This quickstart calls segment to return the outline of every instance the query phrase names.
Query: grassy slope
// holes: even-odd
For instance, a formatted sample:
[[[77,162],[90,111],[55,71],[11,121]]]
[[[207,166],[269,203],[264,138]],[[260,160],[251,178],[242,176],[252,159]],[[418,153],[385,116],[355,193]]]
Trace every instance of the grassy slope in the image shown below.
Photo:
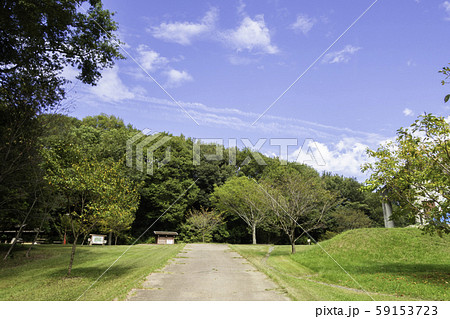
[[[321,245],[364,289],[368,291],[375,300],[402,300],[406,299],[449,300],[450,266],[450,235],[443,238],[426,236],[416,229],[360,229],[341,234]],[[315,283],[310,280],[352,288],[361,289],[319,246],[297,246],[299,251],[294,255],[289,255],[289,246],[276,246],[268,259],[263,258],[268,253],[269,246],[236,246],[231,246],[285,288],[294,299],[301,300],[369,300],[368,294]]]
[[[76,300],[129,246],[90,246],[78,247],[71,278],[66,277],[67,268],[70,256],[70,246],[65,247],[53,245],[42,245],[33,250],[31,258],[28,259],[24,257],[26,246],[22,247],[15,253],[13,258],[7,261],[0,261],[0,300]],[[169,259],[175,257],[184,245],[163,245],[165,246],[136,245],[120,258],[114,266],[85,294],[81,300],[101,300],[124,299],[129,291],[133,288],[138,287],[149,273],[164,266]],[[2,250],[7,249],[3,245]]]

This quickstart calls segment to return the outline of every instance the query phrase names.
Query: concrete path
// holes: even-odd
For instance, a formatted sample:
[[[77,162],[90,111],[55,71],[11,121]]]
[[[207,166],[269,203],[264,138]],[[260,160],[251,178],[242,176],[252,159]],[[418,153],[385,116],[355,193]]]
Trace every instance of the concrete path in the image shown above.
[[[262,273],[258,271],[242,257],[224,244],[187,244],[175,259],[162,270],[149,275],[143,285],[143,289],[132,289],[127,300],[142,300],[193,301],[197,300],[204,301],[217,300],[228,301],[243,300],[247,301],[258,300],[271,300],[278,301],[290,299],[281,293],[280,289]]]

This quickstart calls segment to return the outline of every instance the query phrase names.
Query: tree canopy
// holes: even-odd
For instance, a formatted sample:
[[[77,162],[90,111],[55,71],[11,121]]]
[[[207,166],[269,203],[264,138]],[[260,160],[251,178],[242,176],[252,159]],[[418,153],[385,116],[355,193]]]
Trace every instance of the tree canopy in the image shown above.
[[[101,74],[101,70],[112,66],[115,59],[122,58],[119,52],[115,34],[117,26],[112,17],[112,13],[104,9],[100,0],[83,1],[75,0],[61,1],[57,0],[43,1],[26,0],[18,1],[4,0],[0,13],[0,191],[0,219],[2,227],[11,227],[19,222],[23,222],[29,208],[34,202],[37,189],[42,189],[42,181],[43,173],[40,167],[42,160],[40,153],[40,138],[48,127],[41,121],[40,114],[60,109],[63,102],[68,81],[64,76],[64,69],[69,67],[78,70],[78,79],[84,84],[95,85]],[[40,201],[33,209],[41,209]]]
[[[310,236],[309,232],[313,230],[325,227],[325,214],[334,206],[338,205],[339,201],[336,194],[327,190],[324,185],[322,180],[314,170],[306,166],[300,166],[296,169],[290,166],[280,166],[275,169],[269,171],[261,181],[261,186],[264,190],[267,205],[270,207],[273,213],[272,218],[272,225],[280,229],[288,236],[292,249],[292,253],[295,253],[295,243],[301,236],[306,235]]]
[[[395,140],[381,146],[376,151],[368,150],[368,155],[376,162],[364,164],[363,171],[371,171],[371,176],[366,182],[366,189],[383,193],[389,200],[399,202],[401,209],[399,213],[411,219],[421,220],[425,231],[441,233],[450,233],[449,219],[450,189],[450,124],[442,117],[437,117],[431,114],[426,114],[421,116],[409,127],[399,129]]]

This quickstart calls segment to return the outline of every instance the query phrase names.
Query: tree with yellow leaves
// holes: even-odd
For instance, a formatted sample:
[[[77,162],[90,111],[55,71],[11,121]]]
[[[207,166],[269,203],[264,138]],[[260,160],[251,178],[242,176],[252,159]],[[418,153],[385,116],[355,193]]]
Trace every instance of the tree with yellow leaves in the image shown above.
[[[66,214],[69,216],[73,238],[72,250],[68,270],[68,275],[70,277],[75,254],[78,238],[92,229],[96,226],[106,225],[112,229],[116,229],[113,225],[122,223],[117,221],[126,217],[128,225],[132,223],[139,201],[139,195],[133,183],[120,173],[121,162],[100,161],[93,157],[86,156],[77,145],[68,145],[60,144],[44,150],[43,154],[45,159],[46,173],[45,178],[55,191],[62,194],[67,200]]]

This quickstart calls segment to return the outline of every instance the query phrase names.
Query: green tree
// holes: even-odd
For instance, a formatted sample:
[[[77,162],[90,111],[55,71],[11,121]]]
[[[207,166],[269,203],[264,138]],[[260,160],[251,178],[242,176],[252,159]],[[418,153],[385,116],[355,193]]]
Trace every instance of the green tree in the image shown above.
[[[215,185],[222,185],[227,179],[235,174],[236,167],[230,164],[230,159],[228,150],[222,145],[210,144],[200,144],[200,157],[194,168],[193,174],[197,179],[196,183],[199,188],[199,191],[196,202],[193,206],[198,207],[211,207],[210,196],[213,191]],[[220,158],[213,160],[212,159],[206,160],[205,155],[217,154],[216,153],[219,148],[223,154]]]
[[[82,153],[76,145],[68,145],[60,144],[44,150],[45,165],[47,172],[45,178],[52,187],[56,193],[61,193],[66,199],[66,212],[70,219],[71,230],[73,237],[72,251],[68,269],[68,273],[70,277],[75,254],[78,238],[89,231],[95,226],[100,226],[102,223],[108,225],[108,217],[112,218],[115,214],[126,212],[132,214],[137,208],[139,200],[138,192],[128,180],[120,174],[120,163],[102,162],[92,158],[88,158],[86,153]]]
[[[364,213],[374,222],[374,225],[381,226],[384,224],[381,202],[381,197],[380,195],[363,189],[363,184],[359,182],[355,179],[329,173],[325,173],[321,176],[325,183],[326,189],[336,193],[341,201],[340,206]],[[337,230],[329,229],[333,232]]]
[[[144,159],[146,159],[147,149],[159,141],[164,136],[169,138],[165,144],[155,150],[153,156],[154,171],[152,175],[146,174],[146,166],[143,167],[145,173],[141,173],[143,185],[141,189],[141,204],[136,215],[136,219],[133,226],[133,230],[135,235],[142,233],[152,221],[158,220],[159,227],[172,230],[179,230],[185,219],[187,213],[197,199],[199,189],[196,183],[197,178],[192,160],[192,142],[182,137],[173,136],[166,133],[162,133],[159,137],[146,145],[142,150]],[[165,160],[169,152],[170,160]]]
[[[280,166],[267,172],[266,176],[261,179],[260,183],[266,194],[265,199],[273,214],[271,221],[273,225],[283,231],[287,236],[291,245],[291,252],[295,253],[295,244],[298,239],[305,234],[313,230],[325,227],[324,219],[325,215],[333,206],[337,206],[339,202],[336,195],[326,189],[323,181],[319,176],[315,170],[305,166],[300,166],[296,167],[292,166]],[[301,228],[301,233],[297,232],[298,228]]]
[[[68,81],[61,76],[64,67],[69,66],[77,68],[80,72],[77,78],[85,84],[95,84],[100,77],[100,70],[113,65],[114,59],[122,57],[118,51],[119,47],[114,33],[117,29],[117,25],[112,19],[112,14],[103,8],[100,0],[83,1],[75,0],[57,1],[59,0],[43,1],[24,0],[20,1],[7,0],[3,2],[0,16],[1,30],[0,45],[2,52],[0,60],[0,82],[3,89],[1,97],[7,100],[11,108],[22,101],[27,102],[21,107],[32,106],[35,111],[42,111],[53,107],[64,98],[65,89],[63,85]]]
[[[238,215],[246,223],[250,229],[252,234],[252,243],[256,245],[256,229],[263,223],[267,216],[268,208],[264,199],[264,194],[258,185],[254,180],[244,176],[234,177],[229,179],[221,186],[216,186],[214,192],[211,196],[211,199],[217,209],[218,209],[222,212],[226,212]]]
[[[121,119],[111,115],[101,114],[97,116],[90,116],[80,120],[70,117],[58,114],[44,114],[39,117],[40,123],[45,129],[45,133],[40,139],[43,149],[54,149],[59,146],[62,145],[69,150],[75,147],[80,153],[84,154],[90,159],[94,159],[98,162],[117,163],[117,169],[120,174],[123,183],[127,188],[129,184],[141,186],[139,182],[141,178],[139,174],[126,167],[124,162],[126,150],[126,142],[130,137],[139,132],[130,125],[125,125]],[[112,202],[111,205],[116,203],[116,208],[112,209],[110,215],[99,224],[91,224],[90,230],[97,229],[103,231],[111,231],[115,236],[115,241],[131,228],[131,224],[135,218],[133,211],[120,209],[125,206],[123,202],[127,197],[119,197],[117,201]],[[58,222],[60,218],[57,216],[52,220],[56,230],[60,233]],[[86,231],[82,243],[84,243],[90,231]],[[60,206],[60,211],[65,211],[65,205]]]
[[[110,12],[102,8],[102,4],[100,0],[84,1],[72,0],[62,1],[56,0],[44,1],[24,0],[18,1],[4,0],[0,13],[0,171],[0,219],[4,225],[20,218],[11,212],[24,211],[16,205],[26,206],[33,202],[32,173],[40,161],[37,139],[43,130],[37,117],[41,113],[58,108],[65,96],[65,85],[68,81],[63,76],[64,67],[72,66],[79,71],[78,79],[85,84],[94,85],[100,77],[100,71],[104,68],[112,66],[114,59],[123,57],[118,53],[118,46],[113,33],[117,28]]]
[[[185,224],[189,226],[188,228],[192,229],[196,234],[197,232],[203,243],[212,238],[212,234],[223,222],[223,218],[222,214],[218,213],[214,210],[209,210],[202,207],[198,210],[194,210],[190,211]]]
[[[371,171],[371,176],[366,182],[367,190],[382,192],[392,201],[399,201],[401,209],[398,213],[411,219],[418,218],[425,221],[424,230],[430,232],[435,232],[439,234],[450,232],[449,220],[450,188],[450,124],[442,117],[437,117],[431,114],[426,114],[420,116],[410,127],[398,129],[396,140],[379,147],[376,151],[368,150],[368,155],[373,158],[376,162],[363,164],[362,171]]]
[[[331,218],[335,226],[333,230],[339,233],[348,230],[362,228],[367,228],[372,226],[373,224],[372,220],[362,211],[347,207],[343,206],[331,213]]]
[[[140,201],[140,197],[136,183],[135,183],[125,176],[120,172],[121,166],[120,164],[115,167],[118,171],[113,171],[112,167],[108,172],[108,175],[112,173],[115,174],[107,179],[109,192],[103,195],[108,202],[103,204],[102,210],[107,210],[106,215],[100,222],[101,224],[101,228],[107,231],[111,231],[114,235],[115,239],[115,246],[117,243],[117,239],[130,229],[135,217],[135,213],[138,207]]]

